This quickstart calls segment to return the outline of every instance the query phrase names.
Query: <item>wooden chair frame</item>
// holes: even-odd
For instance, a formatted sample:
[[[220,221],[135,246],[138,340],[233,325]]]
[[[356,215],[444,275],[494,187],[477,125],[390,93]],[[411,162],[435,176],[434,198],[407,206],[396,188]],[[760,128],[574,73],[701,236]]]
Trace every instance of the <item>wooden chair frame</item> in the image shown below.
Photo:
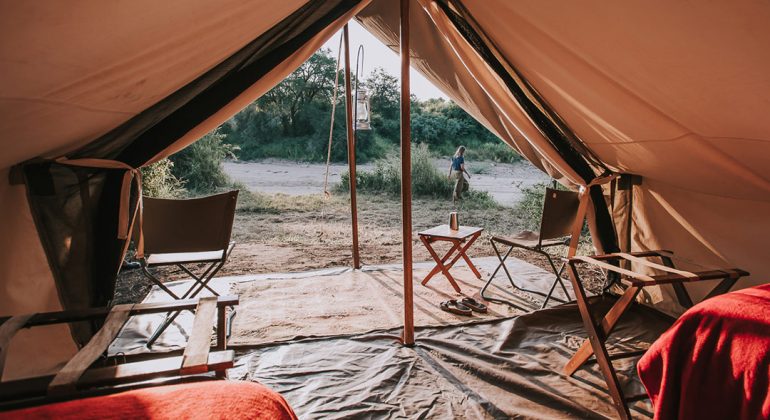
[[[693,303],[683,284],[689,282],[723,279],[704,299],[728,292],[738,279],[750,274],[737,268],[692,272],[676,269],[672,261],[673,253],[664,250],[626,253],[616,253],[591,257],[577,256],[566,260],[568,273],[576,296],[578,308],[588,337],[566,365],[563,372],[570,377],[594,355],[607,384],[615,408],[622,419],[631,419],[627,403],[647,399],[646,395],[625,398],[614,368],[611,361],[631,357],[640,356],[647,349],[630,352],[609,354],[606,345],[606,341],[621,317],[630,307],[639,293],[644,287],[667,284],[672,284],[681,304],[686,307],[691,307]],[[601,319],[595,318],[576,268],[580,264],[590,264],[620,275],[622,279],[628,281],[630,285],[605,315]],[[667,274],[649,276],[608,263],[621,260],[635,263],[663,271]],[[663,264],[657,264],[644,258],[660,258]]]
[[[19,329],[66,323],[104,319],[104,325],[57,374],[0,382],[0,409],[13,408],[22,406],[69,399],[98,389],[102,392],[112,390],[124,390],[128,386],[153,379],[162,378],[180,379],[185,376],[215,372],[218,378],[225,377],[226,370],[233,366],[234,352],[228,349],[225,328],[227,307],[238,305],[239,299],[235,296],[221,296],[160,303],[147,303],[131,305],[118,305],[111,308],[95,308],[34,314],[0,318],[0,349],[4,351],[13,336]],[[118,365],[110,365],[117,358],[106,358],[106,351],[130,316],[194,309],[196,315],[188,343],[181,356],[153,355],[154,359],[130,362]],[[215,320],[217,325],[216,344],[212,346],[211,333]],[[0,360],[1,367],[5,360]]]

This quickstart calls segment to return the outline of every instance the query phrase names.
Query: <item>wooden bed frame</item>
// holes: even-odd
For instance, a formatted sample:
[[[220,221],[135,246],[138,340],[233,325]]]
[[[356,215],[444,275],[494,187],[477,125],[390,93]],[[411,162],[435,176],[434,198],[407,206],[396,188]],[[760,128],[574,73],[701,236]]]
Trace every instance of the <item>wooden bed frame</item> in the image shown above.
[[[128,389],[131,385],[161,378],[172,378],[180,380],[186,376],[215,372],[217,378],[224,378],[227,369],[233,366],[234,354],[232,350],[226,350],[226,309],[239,303],[238,296],[220,296],[170,302],[117,305],[111,308],[95,308],[34,314],[0,318],[0,369],[2,368],[8,343],[19,329],[48,325],[104,319],[104,325],[57,374],[0,382],[0,410],[76,398],[85,393],[96,391],[106,393]],[[161,313],[184,310],[196,311],[188,344],[180,356],[176,352],[157,354],[144,354],[129,358],[117,357],[106,357],[106,351],[130,316]],[[216,320],[216,343],[212,346],[212,330]],[[125,359],[126,363],[118,364],[120,359]]]

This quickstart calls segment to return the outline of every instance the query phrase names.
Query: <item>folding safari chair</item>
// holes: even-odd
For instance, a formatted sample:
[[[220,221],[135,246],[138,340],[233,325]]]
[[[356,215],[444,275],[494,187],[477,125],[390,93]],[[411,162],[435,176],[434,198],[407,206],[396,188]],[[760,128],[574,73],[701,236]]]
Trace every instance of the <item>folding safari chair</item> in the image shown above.
[[[143,273],[162,290],[176,300],[194,298],[205,289],[215,296],[220,295],[210,287],[209,283],[225,263],[235,245],[230,241],[238,190],[225,193],[199,198],[182,200],[170,199],[144,198],[142,228],[144,256],[139,258]],[[176,266],[192,278],[194,282],[184,294],[178,295],[166,286],[150,269],[165,266]],[[167,315],[166,320],[152,336],[148,342],[148,347],[152,345],[163,332],[174,320],[179,312]],[[203,264],[203,269],[198,276],[187,267],[193,264]]]
[[[552,295],[558,282],[566,297],[570,296],[563,282],[562,275],[565,268],[565,263],[557,270],[552,258],[553,256],[543,249],[559,245],[567,245],[570,240],[570,235],[577,216],[580,201],[578,192],[557,190],[550,188],[546,188],[541,224],[539,232],[524,231],[510,237],[494,236],[489,240],[500,262],[498,266],[489,278],[481,291],[481,297],[487,300],[497,300],[486,297],[484,293],[501,267],[506,274],[511,285],[516,289],[546,297],[541,308],[545,308],[549,300],[552,299],[562,303],[566,302]],[[523,288],[516,285],[505,263],[514,248],[520,248],[540,254],[546,257],[556,277],[547,294],[534,290]],[[504,255],[499,251],[498,244],[509,247]]]

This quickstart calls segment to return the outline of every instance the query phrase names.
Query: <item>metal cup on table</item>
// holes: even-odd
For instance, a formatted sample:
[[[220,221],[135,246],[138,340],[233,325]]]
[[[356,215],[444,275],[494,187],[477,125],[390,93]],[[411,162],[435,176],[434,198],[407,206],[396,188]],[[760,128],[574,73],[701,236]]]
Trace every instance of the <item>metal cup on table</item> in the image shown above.
[[[449,219],[449,226],[450,230],[459,230],[459,222],[458,213],[456,212],[450,212]]]

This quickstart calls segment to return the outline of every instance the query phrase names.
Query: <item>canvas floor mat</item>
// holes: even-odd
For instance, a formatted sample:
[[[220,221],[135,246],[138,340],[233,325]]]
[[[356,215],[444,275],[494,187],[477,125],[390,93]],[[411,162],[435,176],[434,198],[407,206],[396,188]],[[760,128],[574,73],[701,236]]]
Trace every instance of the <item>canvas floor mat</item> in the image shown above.
[[[250,346],[309,337],[348,335],[398,327],[403,324],[403,271],[400,265],[367,266],[357,271],[346,268],[320,270],[315,272],[269,274],[219,278],[210,283],[219,294],[237,294],[240,300],[228,343],[233,346],[245,345]],[[414,267],[414,290],[415,326],[455,325],[516,316],[540,307],[541,297],[513,290],[501,269],[488,291],[489,295],[511,302],[514,306],[490,302],[488,314],[475,313],[470,317],[448,313],[439,309],[439,302],[450,299],[461,299],[466,296],[479,299],[479,290],[497,266],[497,257],[485,257],[472,260],[483,276],[478,280],[464,264],[458,263],[451,271],[462,289],[462,293],[456,293],[440,272],[423,287],[420,283],[434,263],[417,263]],[[110,353],[134,354],[148,352],[146,345],[148,339],[165,318],[162,313],[131,318],[110,348]],[[507,266],[520,286],[547,292],[554,275],[516,258],[508,258]],[[194,316],[189,310],[181,313],[153,346],[153,351],[166,351],[182,348],[187,341]],[[170,297],[155,287],[143,302],[169,301]],[[165,283],[176,293],[182,294],[191,285],[190,280]],[[557,288],[556,296],[563,297],[562,292]]]
[[[515,318],[471,325],[419,328],[417,335],[417,345],[411,349],[400,345],[392,337],[400,333],[399,329],[355,336],[300,340],[295,342],[262,347],[249,352],[239,352],[236,368],[230,370],[230,378],[258,381],[283,394],[301,419],[362,417],[367,418],[594,418],[617,417],[598,366],[594,363],[585,365],[570,379],[560,372],[585,335],[576,306],[572,304],[535,312]],[[610,352],[645,347],[670,325],[669,320],[648,309],[636,306],[623,316],[610,343]],[[645,392],[634,371],[638,357],[613,362],[628,397]],[[651,405],[645,400],[632,405],[632,416],[640,418],[651,417]],[[607,309],[613,300],[604,298],[600,305]]]
[[[234,284],[231,292],[241,298],[230,344],[245,345],[281,341],[302,337],[311,337],[361,333],[403,326],[403,272],[400,268],[386,267],[352,271],[309,281],[305,279],[289,279],[278,282],[257,281]],[[500,278],[504,273],[497,274],[496,285],[489,289],[490,295],[512,302],[515,306],[489,301],[487,314],[474,312],[472,316],[459,315],[443,311],[438,307],[442,301],[472,297],[481,302],[479,291],[494,268],[486,258],[478,263],[483,278],[479,279],[465,266],[452,268],[451,273],[458,283],[462,292],[457,294],[440,272],[424,286],[420,283],[430,270],[427,266],[414,269],[414,317],[416,326],[454,325],[517,316],[539,307],[539,301],[526,293],[513,293],[512,288]],[[529,279],[541,287],[550,286],[553,276],[519,259],[509,262],[510,269],[520,277]]]

